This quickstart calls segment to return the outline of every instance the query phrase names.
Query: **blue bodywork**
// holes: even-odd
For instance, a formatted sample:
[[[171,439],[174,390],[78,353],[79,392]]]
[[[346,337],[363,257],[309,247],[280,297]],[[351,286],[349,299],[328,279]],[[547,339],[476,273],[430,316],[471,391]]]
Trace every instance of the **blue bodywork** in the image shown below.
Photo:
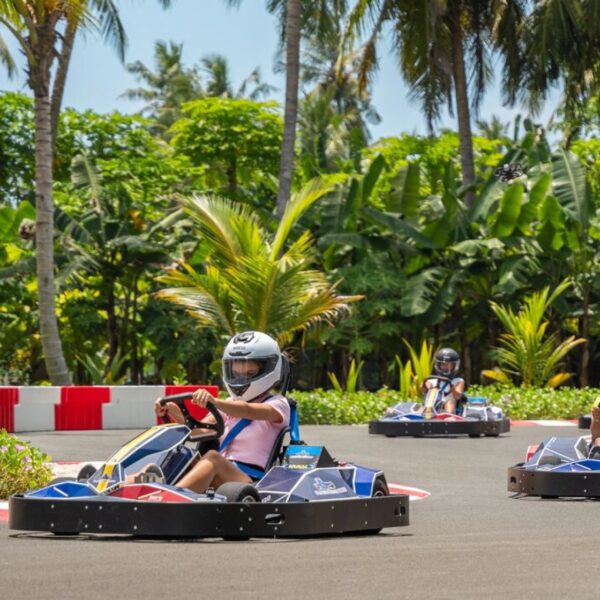
[[[467,397],[457,404],[456,414],[457,420],[480,421],[486,421],[503,420],[503,411],[498,407],[490,405],[486,397],[473,397]],[[419,402],[400,402],[388,410],[386,414],[379,419],[382,421],[424,421],[424,405]],[[432,408],[432,418],[441,417],[451,417],[450,413],[438,412]]]
[[[589,440],[585,437],[574,438],[552,437],[543,441],[534,453],[523,465],[523,469],[530,471],[579,472],[600,472],[600,460],[588,458],[589,448]]]
[[[187,426],[171,424],[154,427],[144,432],[123,446],[86,481],[63,481],[26,493],[25,497],[50,498],[81,498],[85,497],[116,501],[137,500],[158,501],[172,501],[176,494],[178,501],[214,501],[221,502],[226,499],[217,493],[198,494],[186,489],[177,487],[176,483],[199,453],[185,444],[191,432]],[[384,472],[349,464],[339,464],[333,460],[324,447],[307,445],[293,439],[298,437],[297,424],[291,431],[292,442],[285,450],[282,460],[269,469],[255,484],[263,502],[289,502],[312,501],[364,497],[370,497],[376,488],[386,487]],[[124,483],[125,477],[139,472],[141,468],[150,463],[159,464],[165,475],[166,483],[136,484]]]

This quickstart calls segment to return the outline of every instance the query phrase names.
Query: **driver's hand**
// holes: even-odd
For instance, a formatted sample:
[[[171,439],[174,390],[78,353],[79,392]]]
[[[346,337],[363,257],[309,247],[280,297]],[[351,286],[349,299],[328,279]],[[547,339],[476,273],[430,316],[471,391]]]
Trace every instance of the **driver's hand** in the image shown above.
[[[164,406],[160,404],[160,397],[154,402],[154,407],[156,415],[160,417],[168,416],[174,421],[180,423],[185,423],[185,418],[180,408],[173,402],[169,402]]]
[[[423,383],[423,388],[426,390],[428,390],[434,387],[434,381],[431,379],[427,380]]]
[[[208,391],[204,389],[199,389],[193,392],[191,403],[201,407],[206,408],[208,402],[215,399]]]

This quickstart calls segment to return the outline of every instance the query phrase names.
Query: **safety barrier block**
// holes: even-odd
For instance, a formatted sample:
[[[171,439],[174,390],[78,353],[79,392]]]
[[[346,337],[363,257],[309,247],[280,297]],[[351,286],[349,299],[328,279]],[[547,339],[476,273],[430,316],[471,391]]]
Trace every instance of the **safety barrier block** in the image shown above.
[[[104,429],[125,429],[150,427],[155,425],[154,401],[158,398],[165,395],[165,385],[155,386],[111,386],[110,391],[110,402],[102,405],[102,421]]]
[[[16,432],[23,431],[53,431],[55,428],[55,407],[61,402],[61,387],[49,386],[35,387],[24,386],[19,388],[19,399],[14,411],[15,419],[14,423]]]
[[[89,430],[102,429],[102,404],[110,402],[110,386],[78,386],[76,387],[62,387],[60,404],[55,406],[55,430]]]
[[[0,387],[0,429],[4,429],[9,432],[14,432],[14,408],[18,401],[19,395],[19,391],[17,387]]]

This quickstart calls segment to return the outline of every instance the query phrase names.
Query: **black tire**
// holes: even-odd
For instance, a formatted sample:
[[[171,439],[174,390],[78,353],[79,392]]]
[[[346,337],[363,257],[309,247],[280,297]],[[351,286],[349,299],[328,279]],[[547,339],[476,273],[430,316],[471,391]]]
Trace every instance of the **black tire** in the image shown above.
[[[226,497],[228,502],[232,502],[253,503],[261,501],[258,492],[254,486],[249,484],[237,482],[229,482],[221,485],[216,491],[218,493]],[[223,539],[227,541],[245,541],[251,538],[250,536],[238,535],[223,535]]]
[[[371,497],[375,498],[378,497],[384,497],[390,495],[389,489],[384,479],[378,478],[374,481]],[[360,535],[374,535],[378,534],[381,530],[381,528],[377,529],[373,529],[356,532]]]
[[[560,458],[560,457],[553,455],[543,455],[538,462],[538,465],[542,465],[546,464],[553,465],[560,465],[562,462]]]
[[[95,466],[89,463],[81,468],[77,476],[77,481],[85,482],[98,470]]]
[[[386,483],[383,479],[379,478],[374,481],[371,497],[376,497],[389,496],[390,494],[389,489]]]
[[[261,501],[257,490],[253,485],[239,482],[229,482],[221,485],[216,491],[217,493],[226,497],[228,502],[237,502],[252,503]]]
[[[480,434],[468,434],[468,437],[473,438],[479,438],[480,436]]]

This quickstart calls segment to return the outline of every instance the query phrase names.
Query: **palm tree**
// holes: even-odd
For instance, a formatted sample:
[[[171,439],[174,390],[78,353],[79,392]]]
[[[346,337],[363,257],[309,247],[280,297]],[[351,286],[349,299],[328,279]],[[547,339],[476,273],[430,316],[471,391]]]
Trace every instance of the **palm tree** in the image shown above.
[[[156,41],[154,51],[155,70],[153,71],[139,60],[126,66],[127,70],[143,82],[146,86],[126,90],[122,95],[131,100],[143,100],[149,103],[142,109],[141,113],[148,112],[157,121],[161,130],[165,131],[180,117],[180,107],[182,103],[196,99],[202,95],[202,89],[198,72],[195,66],[187,70],[182,63],[183,44],[168,43],[161,41]]]
[[[300,70],[300,42],[302,33],[313,34],[329,30],[333,27],[335,16],[342,12],[341,7],[346,7],[346,0],[267,0],[266,5],[268,12],[277,15],[280,21],[282,37],[285,42],[286,83],[284,114],[284,128],[282,142],[277,203],[277,214],[280,219],[283,214],[290,195],[295,155],[295,144],[298,109],[298,97]],[[242,0],[225,0],[229,6],[239,6]]]
[[[64,94],[65,85],[77,32],[83,27],[97,27],[105,40],[113,44],[121,61],[124,60],[127,38],[119,14],[117,6],[113,0],[84,0],[80,3],[86,6],[94,20],[86,23],[74,13],[65,22],[64,27],[59,36],[61,43],[57,58],[58,62],[51,97],[51,108],[52,140],[56,140],[57,127]],[[159,0],[165,7],[170,4],[170,0]]]
[[[282,344],[289,343],[294,332],[302,331],[320,323],[330,323],[348,309],[348,303],[359,298],[355,296],[339,296],[324,274],[312,268],[313,257],[311,235],[307,230],[291,243],[287,243],[290,232],[302,214],[318,199],[332,190],[333,184],[324,185],[318,180],[313,180],[292,197],[274,235],[262,226],[257,213],[248,206],[216,197],[201,196],[182,200],[185,210],[198,229],[198,234],[209,253],[203,271],[198,271],[186,261],[158,280],[171,286],[158,292],[158,296],[181,306],[203,326],[211,327],[219,334],[231,335],[245,329],[254,329],[267,332],[277,337]]]
[[[205,85],[205,96],[212,96],[230,98],[242,98],[246,97],[251,100],[258,100],[266,97],[277,89],[276,88],[262,81],[259,67],[255,68],[243,81],[238,89],[234,90],[230,77],[229,66],[226,57],[216,54],[212,54],[202,58],[202,71],[208,76],[208,80]],[[254,85],[254,89],[247,93],[250,85]]]
[[[52,191],[52,169],[54,138],[67,70],[76,31],[83,24],[94,24],[99,23],[105,36],[113,36],[120,41],[124,40],[114,3],[110,0],[66,0],[50,3],[43,0],[7,0],[0,4],[0,22],[16,39],[27,61],[27,82],[34,95],[35,123],[36,257],[41,339],[48,376],[54,385],[71,385],[71,378],[63,354],[56,316],[54,271],[54,205]],[[54,82],[52,78],[54,59],[61,56]],[[165,6],[170,0],[160,0]],[[62,39],[63,47],[57,49]]]
[[[538,0],[525,20],[521,29],[519,42],[522,49],[522,56],[518,68],[505,77],[506,98],[512,105],[518,100],[529,105],[534,112],[540,108],[551,89],[562,83],[563,97],[563,107],[567,123],[580,113],[592,95],[598,92],[600,79],[600,4],[594,0],[562,0],[542,1]]]
[[[36,200],[36,250],[41,340],[49,378],[54,385],[71,385],[71,377],[64,359],[56,316],[54,272],[54,238],[52,182],[52,162],[53,150],[51,126],[50,95],[51,71],[59,35],[59,29],[62,23],[89,17],[89,13],[84,2],[74,0],[60,3],[50,7],[42,0],[10,0],[0,5],[0,23],[15,36],[27,61],[28,84],[34,95],[35,117],[35,178]]]
[[[491,76],[490,53],[493,48],[503,54],[505,70],[514,73],[518,59],[517,52],[520,46],[514,42],[518,24],[522,22],[526,0],[493,3],[476,0],[426,0],[419,2],[408,0],[358,0],[349,17],[347,39],[353,39],[357,32],[370,31],[363,48],[359,80],[363,88],[368,84],[370,76],[377,67],[376,47],[386,22],[392,22],[394,41],[402,73],[410,87],[410,97],[421,102],[430,130],[439,118],[442,105],[447,102],[451,112],[454,106],[457,112],[463,184],[472,185],[475,179],[471,127],[471,107],[477,112]],[[472,205],[476,195],[469,191],[466,195],[467,204]],[[469,91],[469,80],[474,83]]]

